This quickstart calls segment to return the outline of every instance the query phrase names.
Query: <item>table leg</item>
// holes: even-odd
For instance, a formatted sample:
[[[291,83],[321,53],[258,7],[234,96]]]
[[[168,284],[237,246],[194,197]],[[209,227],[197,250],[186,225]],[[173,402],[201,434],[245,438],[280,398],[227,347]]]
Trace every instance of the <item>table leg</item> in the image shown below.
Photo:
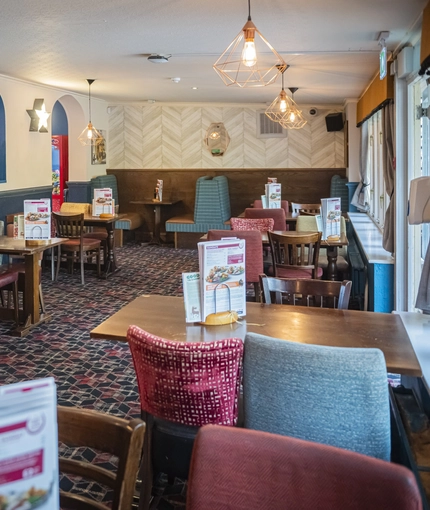
[[[119,270],[116,264],[115,248],[114,231],[114,223],[106,223],[106,229],[108,234],[107,241],[107,247],[106,260],[104,265],[105,275],[106,279],[110,273],[113,273]]]
[[[154,208],[154,231],[151,239],[148,244],[151,244],[160,245],[161,243],[160,231],[161,227],[161,207],[155,203]]]
[[[327,249],[327,257],[328,261],[327,272],[327,279],[329,280],[336,281],[337,277],[337,259],[338,251],[337,246],[328,246]]]

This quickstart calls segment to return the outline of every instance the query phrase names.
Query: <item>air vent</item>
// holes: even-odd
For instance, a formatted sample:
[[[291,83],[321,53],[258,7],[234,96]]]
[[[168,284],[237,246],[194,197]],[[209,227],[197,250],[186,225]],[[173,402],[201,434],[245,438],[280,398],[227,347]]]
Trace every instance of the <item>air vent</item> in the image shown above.
[[[257,112],[257,138],[285,138],[287,135],[287,131],[277,122],[273,122],[264,112]]]

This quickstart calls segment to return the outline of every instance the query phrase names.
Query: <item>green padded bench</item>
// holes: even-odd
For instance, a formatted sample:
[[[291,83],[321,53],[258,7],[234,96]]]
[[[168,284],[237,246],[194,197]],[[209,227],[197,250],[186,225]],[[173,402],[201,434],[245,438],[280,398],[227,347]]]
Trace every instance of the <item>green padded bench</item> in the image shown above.
[[[227,177],[223,176],[212,177],[208,176],[204,176],[197,179],[196,186],[196,192],[194,214],[173,217],[166,221],[165,227],[167,232],[174,232],[175,248],[178,248],[178,236],[182,233],[198,233],[203,234],[213,229],[222,230],[230,230],[230,220],[231,214],[228,181]]]
[[[125,230],[130,231],[139,228],[143,223],[143,218],[139,213],[133,212],[124,212],[119,206],[118,212],[122,214],[126,214],[126,216],[115,222],[115,230],[120,233],[115,238],[118,246],[123,246],[123,231]],[[114,200],[116,205],[119,205],[117,180],[115,175],[103,175],[101,176],[93,177],[90,182],[91,188],[91,197],[95,196],[92,190],[100,188],[111,188]]]

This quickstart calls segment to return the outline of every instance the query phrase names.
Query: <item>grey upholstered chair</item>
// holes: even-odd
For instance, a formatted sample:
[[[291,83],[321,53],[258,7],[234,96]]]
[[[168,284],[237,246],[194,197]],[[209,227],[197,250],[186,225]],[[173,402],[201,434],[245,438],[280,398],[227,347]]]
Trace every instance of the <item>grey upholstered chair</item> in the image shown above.
[[[250,333],[245,337],[244,372],[244,424],[246,428],[281,434],[339,447],[385,460],[390,460],[390,418],[388,386],[385,359],[380,349],[331,347],[301,344]]]

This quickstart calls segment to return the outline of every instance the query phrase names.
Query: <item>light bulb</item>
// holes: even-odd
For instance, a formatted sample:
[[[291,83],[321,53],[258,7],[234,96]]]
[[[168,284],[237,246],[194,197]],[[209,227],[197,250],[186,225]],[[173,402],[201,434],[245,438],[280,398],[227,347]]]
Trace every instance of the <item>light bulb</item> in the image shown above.
[[[93,133],[92,128],[88,128],[87,135],[87,136],[90,141],[93,137]]]
[[[285,113],[287,109],[287,104],[285,99],[281,99],[280,104],[280,111],[283,113]]]
[[[257,61],[256,49],[255,46],[254,39],[246,39],[244,47],[242,54],[242,60],[244,65],[248,67],[251,67],[255,65]]]
[[[294,112],[291,112],[289,116],[289,120],[292,122],[296,121],[295,120],[296,115],[295,114]]]

